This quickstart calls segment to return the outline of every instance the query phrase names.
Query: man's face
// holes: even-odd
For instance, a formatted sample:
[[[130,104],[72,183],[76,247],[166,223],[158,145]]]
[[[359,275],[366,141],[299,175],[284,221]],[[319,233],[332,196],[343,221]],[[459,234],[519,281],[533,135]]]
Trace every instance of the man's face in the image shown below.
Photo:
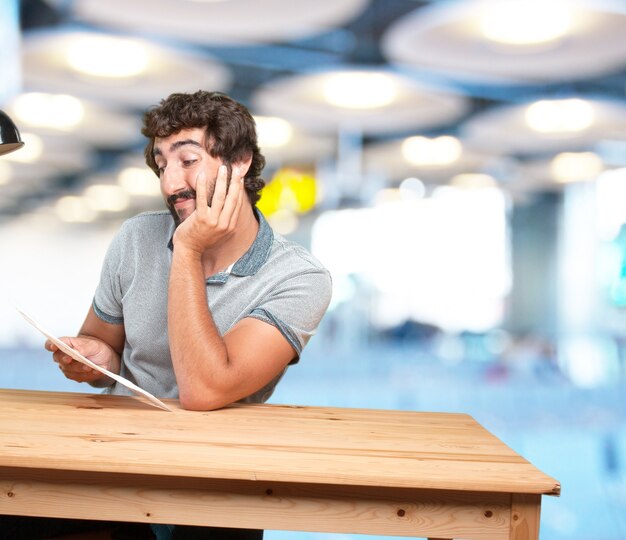
[[[206,136],[204,129],[200,128],[184,129],[179,132],[164,138],[156,138],[153,150],[155,161],[159,169],[160,185],[166,204],[172,215],[177,226],[194,212],[196,205],[196,179],[202,170],[208,181],[207,199],[210,205],[215,187],[218,168],[223,163],[221,159],[212,157],[207,151]]]

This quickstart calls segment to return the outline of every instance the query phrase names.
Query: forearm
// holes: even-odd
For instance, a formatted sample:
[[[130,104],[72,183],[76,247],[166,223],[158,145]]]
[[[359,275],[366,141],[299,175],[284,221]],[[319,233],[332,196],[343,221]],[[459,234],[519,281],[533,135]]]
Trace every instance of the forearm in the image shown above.
[[[204,273],[200,254],[192,250],[187,250],[182,246],[176,246],[172,262],[168,295],[168,328],[171,356],[179,391],[179,398],[185,408],[204,409],[216,408],[230,402],[229,383],[231,368],[225,344],[214,322],[207,303]]]
[[[125,338],[125,334],[123,325],[117,325],[106,323],[97,317],[92,307],[89,311],[87,316],[79,332],[78,336],[97,340],[103,345],[98,350],[97,363],[104,368],[113,373],[119,374],[121,370],[121,357],[123,353]],[[98,388],[107,387],[114,383],[113,379],[97,372],[100,376],[95,378],[88,383],[91,385]]]

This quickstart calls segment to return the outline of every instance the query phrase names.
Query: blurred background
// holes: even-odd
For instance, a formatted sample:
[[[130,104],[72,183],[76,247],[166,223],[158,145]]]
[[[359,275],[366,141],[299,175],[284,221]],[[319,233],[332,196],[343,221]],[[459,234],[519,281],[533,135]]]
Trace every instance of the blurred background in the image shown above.
[[[257,120],[261,147],[268,160],[260,206],[276,230],[311,249],[332,272],[334,285],[331,308],[298,365],[292,367],[270,401],[282,403],[469,413],[501,439],[563,485],[561,498],[543,498],[542,539],[626,539],[626,405],[623,396],[626,378],[626,2],[618,0],[432,1],[398,0],[3,0],[0,4],[0,106],[19,126],[25,147],[0,158],[0,387],[91,391],[63,379],[41,347],[43,340],[13,309],[18,305],[56,335],[75,334],[90,304],[106,247],[123,220],[139,212],[163,208],[157,180],[142,160],[141,113],[173,91],[221,90],[247,105]],[[353,536],[269,531],[266,539],[349,539]]]

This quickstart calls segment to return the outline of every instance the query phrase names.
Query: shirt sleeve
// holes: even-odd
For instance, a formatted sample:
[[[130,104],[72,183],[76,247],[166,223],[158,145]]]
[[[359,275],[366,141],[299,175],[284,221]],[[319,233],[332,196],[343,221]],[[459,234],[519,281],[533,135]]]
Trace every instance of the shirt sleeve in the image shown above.
[[[262,303],[253,310],[249,316],[262,320],[276,327],[290,343],[296,352],[296,358],[291,362],[296,364],[303,349],[309,340],[315,333],[321,320],[329,305],[332,291],[332,285],[329,272],[321,267],[290,277],[278,283],[271,293]]]
[[[122,324],[124,320],[123,315],[122,293],[120,270],[122,266],[125,227],[122,227],[115,236],[110,244],[105,257],[101,271],[100,280],[97,287],[92,304],[94,311],[99,318],[108,323],[115,324]]]

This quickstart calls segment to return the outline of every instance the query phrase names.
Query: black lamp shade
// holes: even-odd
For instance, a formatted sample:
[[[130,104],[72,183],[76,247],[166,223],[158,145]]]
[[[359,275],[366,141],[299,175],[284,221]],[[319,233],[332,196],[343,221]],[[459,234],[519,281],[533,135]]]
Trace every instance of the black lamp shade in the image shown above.
[[[22,147],[24,143],[21,139],[19,132],[17,128],[9,116],[0,109],[0,155],[6,154]]]

